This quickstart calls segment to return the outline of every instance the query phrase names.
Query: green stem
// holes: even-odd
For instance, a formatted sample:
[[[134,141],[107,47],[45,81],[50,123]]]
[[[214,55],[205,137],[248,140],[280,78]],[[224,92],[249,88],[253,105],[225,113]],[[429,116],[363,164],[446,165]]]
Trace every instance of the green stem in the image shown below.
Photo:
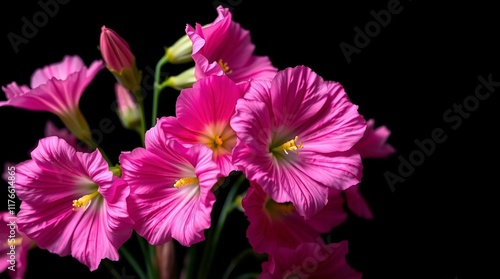
[[[166,55],[164,55],[157,63],[155,70],[154,87],[153,97],[152,118],[151,126],[155,126],[156,122],[158,106],[159,99],[159,95],[164,88],[164,87],[161,86],[160,81],[161,75],[161,70],[162,66],[166,64],[168,61]]]
[[[195,262],[197,257],[198,251],[198,246],[200,245],[194,245],[188,248],[187,257],[187,262],[184,268],[184,269],[186,272],[186,279],[194,279],[195,277],[195,268],[192,268],[195,266],[196,262]]]
[[[245,181],[246,177],[241,173],[237,180],[232,186],[226,198],[216,225],[215,230],[210,229],[207,239],[200,268],[198,275],[198,279],[206,278],[210,278],[209,275],[210,269],[220,237],[224,224],[228,216],[236,207],[234,203],[234,199],[240,185]]]
[[[137,101],[138,106],[140,111],[140,130],[138,130],[139,136],[140,134],[142,146],[146,145],[145,144],[145,140],[146,124],[144,108],[144,104],[143,99],[141,95],[142,93],[140,89],[138,89],[135,93],[134,91],[134,95]]]
[[[108,261],[110,260],[104,259],[102,262],[106,267],[111,274],[117,279],[121,279],[122,277],[116,270],[113,265]]]
[[[235,278],[236,279],[254,279],[258,278],[260,274],[258,273],[247,273],[243,274]]]
[[[229,277],[231,274],[231,273],[238,265],[247,255],[254,255],[255,253],[252,248],[248,248],[244,250],[232,260],[230,264],[226,270],[224,274],[222,279],[229,279]]]
[[[146,277],[144,272],[138,263],[132,255],[125,246],[122,246],[119,250],[121,253],[126,259],[128,261],[139,277],[140,278],[149,278],[147,277]]]
[[[148,247],[148,254],[145,254],[149,256],[149,263],[150,263],[147,268],[148,268],[148,278],[155,279],[153,278],[158,278],[157,270],[158,266],[157,262],[156,264],[156,268],[155,265],[156,253],[155,246],[150,244]]]
[[[150,267],[152,263],[151,264],[150,259],[145,255],[149,255],[149,251],[148,250],[147,245],[150,245],[145,241],[146,240],[139,235],[140,234],[135,233],[142,253],[142,255],[146,256],[144,258],[147,270],[149,274]]]

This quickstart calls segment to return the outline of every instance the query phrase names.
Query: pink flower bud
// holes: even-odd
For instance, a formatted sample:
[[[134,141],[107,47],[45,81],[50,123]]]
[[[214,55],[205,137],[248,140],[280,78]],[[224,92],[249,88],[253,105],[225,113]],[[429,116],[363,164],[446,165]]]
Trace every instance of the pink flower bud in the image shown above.
[[[135,62],[135,57],[131,51],[127,42],[114,31],[103,25],[101,29],[102,31],[100,37],[100,48],[103,59],[108,69],[122,85],[133,93],[137,97],[138,92],[142,79],[142,73],[137,68]]]
[[[100,48],[103,59],[109,69],[119,73],[124,68],[132,68],[134,65],[134,56],[131,51],[128,43],[113,30],[106,27],[107,26],[102,26],[101,30],[100,41]]]
[[[115,83],[115,90],[117,105],[117,113],[124,127],[130,129],[134,129],[139,127],[140,123],[140,112],[138,106],[136,102],[129,91],[119,83]]]

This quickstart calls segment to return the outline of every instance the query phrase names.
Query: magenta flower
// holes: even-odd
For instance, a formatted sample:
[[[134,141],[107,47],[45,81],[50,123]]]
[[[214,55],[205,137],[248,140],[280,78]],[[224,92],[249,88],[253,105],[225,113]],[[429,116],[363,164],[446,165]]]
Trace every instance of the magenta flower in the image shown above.
[[[362,279],[362,273],[351,267],[346,260],[346,255],[348,251],[348,242],[344,240],[338,243],[326,244],[319,242],[315,242],[303,243],[293,248],[284,247],[277,249],[273,255],[269,255],[269,260],[262,264],[262,272],[258,279],[285,279],[300,278],[329,279]]]
[[[103,59],[109,69],[114,71],[119,72],[124,68],[131,68],[134,64],[134,56],[131,51],[129,44],[120,36],[113,30],[104,26],[101,27],[100,42],[100,48]]]
[[[367,127],[364,135],[361,139],[355,146],[355,147],[359,152],[362,158],[383,158],[387,157],[392,154],[396,151],[393,146],[387,143],[387,140],[391,133],[391,131],[385,126],[380,126],[374,129],[375,123],[374,119],[369,119],[367,122]]]
[[[304,242],[313,242],[320,238],[320,234],[329,232],[335,227],[343,223],[347,217],[347,213],[343,210],[344,200],[340,190],[330,189],[327,205],[309,219],[305,219],[297,213],[292,203],[278,203],[272,200],[267,193],[264,192],[260,186],[253,182],[250,182],[250,187],[242,201],[242,205],[249,222],[249,226],[247,230],[247,237],[255,252],[260,253],[270,253],[280,247],[286,247],[293,248]]]
[[[173,140],[168,140],[161,128],[164,118],[160,118],[155,126],[146,132],[145,139],[145,148],[139,147],[130,152],[122,152],[119,159],[122,170],[122,176],[129,184],[131,188],[131,194],[129,198],[131,216],[136,223],[135,230],[150,243],[154,245],[160,245],[175,239],[185,247],[204,240],[204,230],[210,227],[212,207],[215,201],[215,196],[211,191],[212,187],[216,184],[219,174],[218,166],[212,161],[212,151],[204,145],[194,145],[188,148]]]
[[[239,23],[232,21],[232,15],[228,8],[217,7],[218,16],[213,23],[203,26],[197,23],[195,28],[187,24],[186,33],[192,42],[192,57],[195,62],[195,76],[198,80],[205,76],[214,75],[226,75],[234,81],[237,82],[247,81],[251,79],[272,79],[277,72],[277,69],[272,64],[267,56],[257,56],[253,54],[255,46],[251,41],[250,32],[242,28]]]
[[[11,279],[23,279],[26,271],[28,258],[28,250],[37,245],[34,242],[22,232],[18,231],[17,218],[6,211],[0,213],[0,219],[2,222],[0,225],[0,236],[3,242],[0,246],[0,273],[7,271]]]
[[[85,265],[92,271],[97,269],[101,260],[105,258],[115,261],[119,259],[118,250],[123,243],[130,238],[133,230],[133,222],[128,215],[126,199],[129,194],[129,187],[125,181],[113,175],[99,150],[89,153],[78,152],[65,141],[57,136],[42,138],[35,149],[31,154],[32,158],[16,166],[17,183],[17,194],[21,202],[20,209],[17,222],[20,230],[37,243],[39,247],[61,256],[71,255]]]
[[[338,82],[326,81],[304,65],[280,71],[271,82],[265,81],[254,81],[243,99],[238,100],[235,114],[230,123],[239,139],[233,151],[233,163],[244,172],[247,178],[256,182],[278,203],[292,202],[299,214],[307,218],[319,211],[327,203],[329,188],[342,190],[360,182],[362,171],[362,162],[359,154],[353,147],[363,135],[366,125],[364,118],[357,112],[357,106],[351,103],[342,86]]]
[[[91,133],[89,127],[78,106],[80,98],[86,88],[97,74],[103,67],[102,61],[96,60],[87,68],[79,56],[72,56],[66,55],[61,62],[49,65],[35,71],[31,78],[31,88],[25,85],[18,85],[15,81],[2,88],[6,95],[8,101],[0,101],[0,106],[10,106],[23,109],[35,111],[41,111],[53,113],[59,117],[70,131],[79,139],[88,142],[91,140]]]
[[[244,83],[237,85],[226,76],[209,76],[194,83],[192,88],[183,89],[178,97],[176,105],[176,117],[166,117],[162,123],[162,128],[166,133],[167,139],[176,139],[187,147],[194,144],[203,144],[213,150],[213,158],[219,167],[223,176],[227,176],[231,171],[235,170],[232,160],[232,150],[236,143],[236,134],[230,126],[229,122],[234,111],[237,100],[243,96],[248,87],[248,83]]]

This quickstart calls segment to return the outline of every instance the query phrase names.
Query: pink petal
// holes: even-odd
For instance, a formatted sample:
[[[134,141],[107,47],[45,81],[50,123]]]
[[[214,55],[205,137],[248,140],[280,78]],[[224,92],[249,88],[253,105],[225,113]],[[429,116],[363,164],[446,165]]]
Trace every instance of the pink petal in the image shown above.
[[[188,25],[186,29],[186,33],[190,38],[193,44],[193,49],[192,56],[195,63],[195,75],[197,79],[207,76],[224,74],[218,63],[220,59],[229,66],[230,72],[224,73],[237,83],[253,79],[270,79],[276,74],[277,70],[271,63],[268,57],[253,55],[255,47],[252,42],[249,31],[244,29],[237,23],[232,20],[232,15],[228,9],[221,6],[217,7],[218,16],[214,22],[203,27],[198,23],[194,28]]]
[[[368,203],[359,190],[359,185],[357,184],[344,190],[345,197],[348,208],[355,214],[360,217],[367,219],[374,219],[373,214]]]
[[[71,72],[78,63],[73,61],[79,61],[79,57],[65,57],[63,64],[53,69],[51,67],[36,72],[36,82],[33,83],[37,86],[28,91],[24,88],[20,88],[15,84],[11,84],[7,88],[3,88],[7,95],[11,96],[8,101],[0,103],[0,106],[11,106],[29,110],[50,112],[60,116],[72,112],[78,105],[81,96],[86,88],[96,75],[103,67],[102,61],[94,61],[89,69],[82,67],[77,71]],[[38,83],[50,68],[52,71],[56,71],[60,77],[65,73],[64,79],[59,79],[55,77],[47,80],[43,83]]]
[[[303,243],[294,248],[281,248],[276,250],[274,254],[270,256],[268,261],[262,264],[263,273],[257,278],[274,278],[278,279],[287,278],[304,278],[327,279],[362,279],[362,273],[355,270],[347,263],[345,258],[348,251],[348,244],[346,240],[339,243],[326,244],[317,242]]]
[[[367,128],[363,137],[354,147],[361,153],[362,158],[385,158],[392,154],[396,152],[395,148],[391,145],[386,142],[391,133],[391,131],[385,126],[374,127],[374,119],[369,119],[367,122]]]
[[[324,153],[349,150],[362,137],[366,127],[365,119],[357,112],[358,107],[351,103],[342,86],[338,82],[325,81],[308,67],[298,66],[281,71],[273,79],[269,98],[272,98],[273,110],[275,116],[281,124],[299,136],[300,140],[307,144],[309,149]]]
[[[52,136],[40,140],[38,145],[31,154],[33,158],[16,165],[17,185],[18,198],[22,201],[18,215],[18,223],[19,229],[36,242],[39,247],[62,256],[71,255],[86,265],[92,270],[96,270],[101,259],[106,258],[117,260],[119,247],[131,236],[133,223],[128,215],[126,199],[129,194],[128,185],[122,180],[113,176],[112,172],[108,170],[108,165],[98,150],[91,153],[76,152],[67,142],[60,138]],[[87,208],[80,208],[74,212],[72,202],[98,189],[100,195],[94,197]]]
[[[6,87],[2,86],[2,89],[5,93],[8,100],[24,95],[26,92],[31,91],[29,87],[25,85],[19,85],[15,82],[10,82]],[[0,106],[7,105],[8,105],[9,101],[2,101],[1,103],[0,101]]]
[[[144,148],[137,148],[130,152],[123,152],[119,158],[122,169],[122,176],[129,184],[131,188],[131,194],[129,198],[131,218],[136,222],[135,230],[151,244],[158,245],[165,243],[173,238],[177,240],[183,245],[188,246],[204,240],[204,230],[210,227],[211,220],[210,216],[215,197],[211,191],[216,182],[219,175],[218,168],[212,160],[212,151],[203,145],[197,145],[187,148],[172,140],[165,141],[162,146],[159,140],[165,135],[161,133],[160,122],[146,133],[148,145]],[[185,177],[194,177],[198,178],[198,184],[187,185],[177,188],[173,187],[177,180]]]
[[[244,212],[248,219],[250,224],[247,230],[247,237],[254,250],[259,253],[270,253],[275,249],[282,247],[288,247],[293,248],[303,242],[314,241],[319,238],[321,233],[326,233],[346,220],[347,215],[343,208],[343,199],[339,191],[335,193],[325,207],[309,219],[305,219],[296,212],[293,212],[288,215],[276,216],[271,215],[266,206],[268,196],[257,183],[251,182],[251,186],[242,201],[242,205],[245,210]]]
[[[231,153],[236,141],[236,135],[229,125],[237,100],[243,96],[248,87],[248,84],[241,84],[237,85],[226,76],[210,76],[201,79],[194,83],[192,88],[182,90],[177,100],[176,111],[176,117],[168,117],[163,120],[161,126],[166,133],[166,138],[178,140],[182,143],[187,146],[194,144],[205,144],[214,151],[214,160],[218,165],[223,175],[227,175],[235,168],[231,161]],[[214,145],[215,137],[222,137],[223,141],[222,145]],[[195,107],[191,104],[197,104]]]
[[[81,69],[86,67],[82,59],[78,56],[65,55],[61,62],[54,63],[44,67],[36,70],[33,74],[31,78],[31,88],[35,88],[45,83],[49,80],[53,78],[59,80],[66,80],[69,75],[75,72],[79,72]]]

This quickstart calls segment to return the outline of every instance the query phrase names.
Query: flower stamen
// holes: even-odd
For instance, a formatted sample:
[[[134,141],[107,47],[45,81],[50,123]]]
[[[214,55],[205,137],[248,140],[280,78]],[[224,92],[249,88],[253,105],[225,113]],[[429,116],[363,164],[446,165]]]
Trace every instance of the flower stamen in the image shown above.
[[[220,136],[216,136],[214,142],[215,140],[215,143],[217,146],[221,146],[223,144],[223,140],[222,139]]]
[[[226,75],[231,74],[232,72],[232,71],[229,67],[227,62],[225,62],[221,59],[219,59],[218,63],[221,68]]]
[[[270,217],[274,219],[281,219],[290,215],[295,212],[295,208],[293,204],[290,202],[278,203],[270,198],[268,198],[265,203],[265,206],[266,210]]]
[[[3,246],[6,247],[14,246],[18,246],[22,243],[23,239],[22,237],[19,237],[15,238],[8,238],[10,239],[6,242],[5,242]]]
[[[301,141],[297,146],[296,143],[298,139],[298,136],[295,136],[295,138],[289,141],[288,141],[281,145],[272,149],[272,151],[279,152],[284,151],[288,156],[288,151],[296,151],[299,149],[303,148],[303,144]]]
[[[179,188],[180,187],[194,184],[198,184],[199,182],[199,180],[195,177],[186,177],[175,181],[177,182],[174,185],[175,188]]]
[[[98,195],[99,195],[99,193],[98,191],[94,191],[93,193],[86,195],[85,195],[77,200],[73,200],[73,205],[72,203],[73,209],[73,211],[77,211],[79,207],[80,208],[84,207],[84,211],[85,210],[90,206],[92,199]]]

